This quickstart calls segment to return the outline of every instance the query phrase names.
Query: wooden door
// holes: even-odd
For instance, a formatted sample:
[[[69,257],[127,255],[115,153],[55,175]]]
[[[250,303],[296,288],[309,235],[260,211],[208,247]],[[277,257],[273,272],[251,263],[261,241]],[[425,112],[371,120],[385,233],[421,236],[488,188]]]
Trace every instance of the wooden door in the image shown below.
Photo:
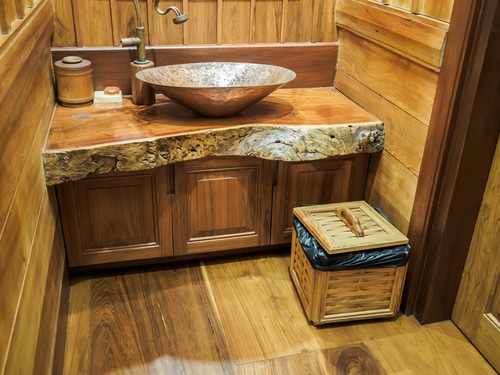
[[[495,368],[500,373],[500,141],[497,146],[495,155],[473,236],[466,264],[452,315],[452,319]]]
[[[175,255],[211,252],[260,246],[269,244],[272,185],[272,162],[250,157],[213,157],[179,163],[175,165],[175,193],[173,217],[174,233],[174,249]]]
[[[271,244],[291,243],[292,231],[292,208],[305,204],[324,204],[363,199],[366,178],[368,155],[363,154],[346,157],[304,162],[278,162],[277,182],[273,194],[273,208],[272,221]]]
[[[70,267],[162,257],[173,254],[171,237],[170,200],[166,190],[168,183],[164,167],[148,171],[117,173],[112,173],[105,175],[97,175],[90,178],[62,184],[57,187],[59,204],[68,259]]]

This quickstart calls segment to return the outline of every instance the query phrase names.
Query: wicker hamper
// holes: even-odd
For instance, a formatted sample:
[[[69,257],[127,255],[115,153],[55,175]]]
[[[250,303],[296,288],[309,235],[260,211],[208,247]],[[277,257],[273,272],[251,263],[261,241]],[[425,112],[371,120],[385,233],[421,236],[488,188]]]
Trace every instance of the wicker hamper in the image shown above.
[[[315,325],[336,322],[375,318],[392,317],[398,312],[407,268],[407,259],[401,266],[391,266],[358,268],[335,270],[321,270],[311,263],[301,244],[294,227],[293,231],[290,274],[307,317]],[[328,254],[341,254],[349,256],[354,252],[363,251],[376,252],[372,249],[408,244],[408,240],[382,216],[364,201],[356,201],[337,204],[301,207],[294,209],[294,215]],[[356,234],[356,222],[364,235],[360,238]],[[353,217],[346,217],[346,212]]]

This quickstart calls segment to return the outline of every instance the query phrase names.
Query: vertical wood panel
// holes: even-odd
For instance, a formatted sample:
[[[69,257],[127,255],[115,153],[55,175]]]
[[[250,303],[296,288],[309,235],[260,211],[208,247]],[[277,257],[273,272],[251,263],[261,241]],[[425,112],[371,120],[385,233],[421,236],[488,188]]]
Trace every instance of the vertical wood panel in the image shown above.
[[[390,3],[390,5],[410,11],[412,7],[412,0],[391,0]]]
[[[153,8],[153,1],[140,1],[146,32],[146,43],[152,45],[180,45],[259,43],[312,42],[333,42],[337,40],[334,16],[335,0],[182,0],[162,1],[159,5],[163,8],[174,5],[189,15],[189,21],[181,25],[173,25],[171,12],[165,16],[158,15]],[[120,38],[127,37],[135,34],[135,18],[132,0],[90,0],[86,1],[68,0],[54,0],[57,13],[57,18],[54,42],[54,46],[62,47],[71,46],[85,47],[94,46],[117,46]]]
[[[256,43],[277,43],[281,40],[282,34],[281,25],[282,27],[283,7],[283,0],[255,0],[255,8],[253,13],[254,15],[252,22],[251,42]]]
[[[54,46],[72,46],[76,47],[77,43],[76,40],[75,27],[73,17],[73,6],[71,0],[53,0],[56,14],[55,25],[55,29],[52,44]]]
[[[160,15],[153,9],[152,2],[147,9],[148,20],[149,40],[149,45],[178,45],[184,43],[184,31],[189,24],[191,23],[194,16],[188,12],[189,22],[179,25],[174,24],[172,20],[173,16],[173,12],[170,12],[166,15]],[[183,12],[188,7],[185,7],[182,0],[169,0],[160,2],[160,8],[164,10],[168,3],[168,6],[176,6]]]
[[[217,0],[189,0],[188,7],[188,11],[189,21],[187,22],[188,44],[217,44]]]
[[[28,5],[26,0],[15,0],[16,16],[17,18],[21,19],[25,17],[25,9]]]
[[[119,46],[119,42],[121,38],[131,37],[136,36],[136,27],[139,26],[139,21],[137,18],[135,7],[133,0],[109,0],[110,8],[110,16],[111,14],[110,24],[112,27],[112,33],[113,41],[112,45]],[[141,22],[147,30],[147,5],[145,1],[139,1],[141,17]],[[146,31],[145,36],[146,44],[148,41],[148,34]]]
[[[454,0],[438,0],[440,1],[432,0],[421,0],[421,6],[419,10],[419,13],[424,15],[430,17],[445,21],[449,21],[451,17],[451,12],[454,4]],[[457,0],[455,1],[461,1]]]
[[[312,29],[313,7],[313,0],[287,0],[287,7],[286,16],[284,24],[284,42],[307,42],[311,41]]]
[[[16,16],[16,9],[15,4],[13,0],[4,0],[0,2],[0,32],[3,34],[8,34],[11,29],[11,23],[15,20]]]
[[[77,47],[94,46],[113,46],[113,35],[111,13],[110,5],[109,1],[95,0],[87,0],[83,1],[77,0],[72,1],[74,12],[75,24],[77,39]]]
[[[325,42],[337,40],[337,28],[335,22],[335,12],[336,0],[329,1],[315,1],[314,4],[313,26],[312,38],[311,42]]]
[[[250,6],[251,2],[248,0],[224,0],[222,3],[221,15],[222,19],[221,26],[221,44],[249,43],[250,29],[250,19],[251,11]]]

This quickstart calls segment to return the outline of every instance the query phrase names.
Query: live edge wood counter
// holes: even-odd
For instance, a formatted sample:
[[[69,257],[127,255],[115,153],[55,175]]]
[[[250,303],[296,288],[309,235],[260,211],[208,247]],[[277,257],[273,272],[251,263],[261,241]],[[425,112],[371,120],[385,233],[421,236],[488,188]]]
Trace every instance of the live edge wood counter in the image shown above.
[[[163,165],[210,156],[252,156],[268,160],[297,161],[317,160],[333,156],[382,151],[384,144],[384,135],[382,122],[333,88],[279,89],[260,102],[229,118],[209,118],[200,116],[182,107],[162,96],[158,96],[156,104],[148,107],[134,106],[127,97],[122,104],[94,104],[85,107],[71,108],[57,106],[43,154],[43,158],[47,185],[55,185],[67,181],[81,179],[89,175],[114,171],[133,171],[155,168]]]

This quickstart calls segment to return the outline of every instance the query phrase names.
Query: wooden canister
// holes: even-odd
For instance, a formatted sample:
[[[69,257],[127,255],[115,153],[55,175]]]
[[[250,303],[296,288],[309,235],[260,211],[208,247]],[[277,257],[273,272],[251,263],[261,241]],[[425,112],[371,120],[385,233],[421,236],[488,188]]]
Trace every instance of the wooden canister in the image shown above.
[[[92,66],[90,61],[85,60],[78,56],[67,56],[60,60],[54,63],[54,67],[56,79],[58,98],[62,105],[70,107],[75,107],[88,105],[92,103],[94,94],[92,74]]]

